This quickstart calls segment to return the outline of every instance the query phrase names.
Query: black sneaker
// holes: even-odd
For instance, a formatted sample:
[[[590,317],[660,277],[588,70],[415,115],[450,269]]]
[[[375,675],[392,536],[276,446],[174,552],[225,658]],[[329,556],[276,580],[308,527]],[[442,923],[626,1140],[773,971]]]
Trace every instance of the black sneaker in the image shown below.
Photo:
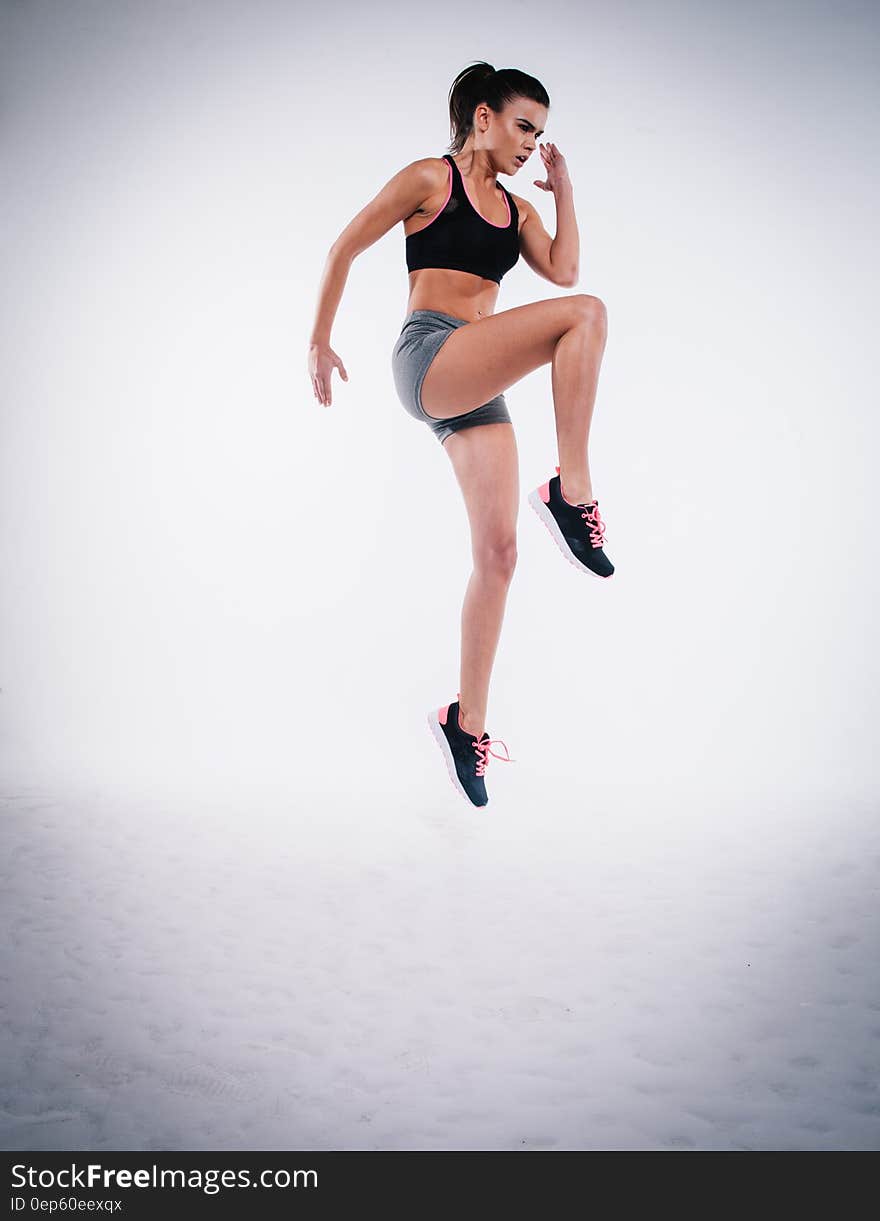
[[[528,501],[546,526],[562,552],[571,563],[583,570],[603,578],[610,578],[616,570],[603,551],[605,525],[599,514],[598,501],[574,505],[565,500],[561,491],[560,468],[556,466],[556,475],[546,483],[529,494]]]
[[[501,740],[491,739],[485,731],[479,739],[461,728],[459,716],[459,702],[457,700],[428,714],[428,724],[444,755],[451,780],[455,788],[475,806],[485,806],[488,802],[484,778],[489,755],[511,762],[516,761],[507,756],[497,755],[490,750],[490,744],[499,742],[507,748]]]

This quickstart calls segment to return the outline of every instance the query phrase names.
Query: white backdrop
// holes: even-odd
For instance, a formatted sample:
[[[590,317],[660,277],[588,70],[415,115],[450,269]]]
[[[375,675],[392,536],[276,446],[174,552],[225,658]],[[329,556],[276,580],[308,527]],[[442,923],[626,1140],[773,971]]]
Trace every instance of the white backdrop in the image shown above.
[[[527,5],[505,33],[453,3],[432,31],[430,57],[399,6],[345,7],[345,28],[361,60],[343,67],[329,25],[296,4],[35,4],[7,8],[4,20],[4,360],[3,711],[8,760],[99,776],[251,783],[256,773],[300,785],[303,759],[345,798],[352,778],[385,788],[390,750],[402,790],[420,784],[423,710],[456,697],[460,610],[471,558],[466,517],[449,460],[395,399],[389,359],[408,301],[401,226],[355,261],[331,337],[351,380],[334,379],[331,409],[313,400],[304,360],[325,253],[346,222],[408,161],[446,150],[448,83],[470,57],[518,65],[541,78],[552,98],[547,134],[567,156],[583,245],[578,290],[602,297],[610,330],[592,432],[592,468],[618,576],[609,587],[577,580],[523,500],[557,463],[548,367],[510,389],[521,459],[520,555],[490,694],[489,732],[538,758],[552,740],[560,791],[576,784],[584,735],[605,779],[862,792],[877,708],[877,657],[867,635],[877,595],[876,544],[868,497],[878,432],[871,353],[876,321],[871,55],[877,23],[844,6],[626,6],[610,21],[601,5],[552,5],[534,38]],[[499,310],[558,293],[521,262],[504,281]],[[538,162],[508,185],[534,202],[553,232],[554,202],[531,184]]]
[[[874,351],[877,331],[876,9],[859,3],[549,3],[480,11],[452,0],[425,20],[400,3],[39,1],[2,5],[2,360],[2,764],[7,796],[51,791],[60,820],[66,794],[143,801],[230,803],[220,832],[244,818],[260,838],[259,802],[288,811],[290,835],[315,847],[316,823],[394,837],[410,819],[474,820],[528,861],[531,834],[550,835],[564,856],[592,818],[623,822],[604,850],[661,852],[671,819],[695,832],[679,859],[681,880],[706,873],[704,833],[720,819],[748,854],[784,807],[781,857],[805,820],[829,837],[846,827],[846,862],[868,861],[877,791],[877,575],[873,483],[879,439]],[[312,395],[305,357],[325,255],[343,227],[404,164],[448,147],[447,91],[457,71],[477,57],[537,75],[552,98],[546,132],[568,161],[581,234],[580,291],[605,300],[610,326],[592,433],[591,470],[617,575],[603,585],[569,566],[524,501],[557,464],[548,366],[506,392],[518,437],[522,499],[518,560],[491,686],[487,726],[518,762],[489,766],[489,811],[479,814],[455,797],[424,722],[428,709],[456,698],[461,603],[471,564],[467,518],[450,462],[431,432],[407,415],[395,396],[389,359],[408,303],[402,225],[355,260],[330,339],[350,374],[325,410]],[[498,310],[561,293],[520,263],[503,281]],[[554,201],[531,184],[541,169],[537,158],[507,187],[532,200],[553,233]]]

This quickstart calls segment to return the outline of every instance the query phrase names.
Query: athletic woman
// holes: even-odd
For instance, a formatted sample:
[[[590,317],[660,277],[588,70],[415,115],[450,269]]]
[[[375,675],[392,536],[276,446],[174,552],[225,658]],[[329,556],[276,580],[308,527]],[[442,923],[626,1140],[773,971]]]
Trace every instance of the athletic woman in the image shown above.
[[[450,457],[469,515],[474,565],[463,603],[459,699],[429,713],[429,723],[445,756],[453,784],[473,805],[486,806],[485,772],[490,754],[497,758],[485,726],[490,677],[517,555],[518,461],[514,432],[503,391],[537,368],[550,363],[559,461],[555,474],[528,498],[566,558],[582,571],[608,579],[615,569],[603,551],[604,527],[594,498],[588,462],[589,431],[607,330],[606,308],[595,295],[565,295],[494,313],[501,280],[522,255],[531,269],[554,285],[572,288],[578,281],[579,245],[571,184],[563,155],[552,142],[539,145],[545,178],[533,184],[555,196],[557,234],[551,239],[534,207],[499,184],[496,174],[515,175],[531,156],[546,125],[550,98],[538,80],[516,69],[496,70],[480,61],[460,72],[448,95],[452,140],[449,154],[417,160],[396,174],[351,222],[332,246],[322,280],[307,364],[318,403],[330,406],[332,368],[348,381],[342,362],[330,345],[331,326],[353,258],[402,221],[410,286],[408,311],[391,357],[395,387],[405,409],[431,429]]]

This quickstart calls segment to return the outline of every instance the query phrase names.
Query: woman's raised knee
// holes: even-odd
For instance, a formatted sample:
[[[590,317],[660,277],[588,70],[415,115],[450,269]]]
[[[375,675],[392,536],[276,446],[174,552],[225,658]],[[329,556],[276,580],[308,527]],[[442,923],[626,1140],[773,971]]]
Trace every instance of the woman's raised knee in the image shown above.
[[[601,329],[607,329],[607,312],[604,302],[596,296],[587,294],[574,294],[569,299],[573,304],[576,319],[578,324],[588,324]]]

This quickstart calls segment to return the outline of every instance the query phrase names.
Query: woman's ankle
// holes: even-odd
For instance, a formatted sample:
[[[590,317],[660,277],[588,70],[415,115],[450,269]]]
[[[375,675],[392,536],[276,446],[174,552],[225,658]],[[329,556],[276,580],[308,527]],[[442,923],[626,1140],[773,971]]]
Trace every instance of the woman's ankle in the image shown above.
[[[564,487],[560,481],[560,489],[564,500],[573,506],[592,503],[593,499],[592,484],[574,484],[571,488],[567,485]]]
[[[479,717],[469,712],[465,712],[459,704],[459,727],[465,732],[473,736],[480,737],[485,730],[485,716]]]

